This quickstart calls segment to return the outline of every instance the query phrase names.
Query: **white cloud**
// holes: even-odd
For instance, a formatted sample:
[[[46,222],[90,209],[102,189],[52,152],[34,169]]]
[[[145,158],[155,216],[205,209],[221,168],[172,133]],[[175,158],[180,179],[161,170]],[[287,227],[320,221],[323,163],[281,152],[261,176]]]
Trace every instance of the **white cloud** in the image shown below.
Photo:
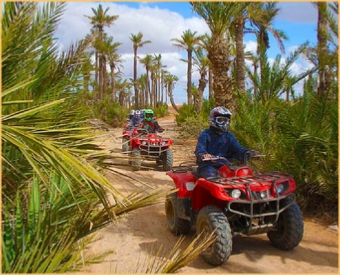
[[[253,53],[254,54],[256,53],[257,49],[257,42],[251,40],[246,42],[245,43],[245,51],[249,51]]]

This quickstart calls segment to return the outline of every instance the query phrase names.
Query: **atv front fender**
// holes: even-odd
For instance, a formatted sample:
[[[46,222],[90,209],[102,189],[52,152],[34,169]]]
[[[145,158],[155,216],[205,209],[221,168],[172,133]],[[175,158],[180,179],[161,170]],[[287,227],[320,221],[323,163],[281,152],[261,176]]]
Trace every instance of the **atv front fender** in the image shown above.
[[[197,179],[192,173],[191,171],[181,172],[175,172],[171,170],[166,173],[166,175],[170,176],[173,180],[175,185],[178,190],[178,197],[181,198],[187,198],[192,197],[193,190],[193,186],[194,186]]]

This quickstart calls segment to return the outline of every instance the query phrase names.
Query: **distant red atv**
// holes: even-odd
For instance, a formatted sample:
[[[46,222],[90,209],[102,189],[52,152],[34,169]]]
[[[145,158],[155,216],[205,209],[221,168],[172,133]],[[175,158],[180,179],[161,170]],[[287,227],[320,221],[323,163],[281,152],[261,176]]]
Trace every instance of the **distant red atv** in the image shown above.
[[[254,174],[251,168],[247,166],[236,166],[224,159],[226,164],[219,169],[219,176],[212,178],[198,178],[196,164],[183,163],[179,166],[174,167],[166,173],[173,179],[177,191],[166,196],[165,209],[168,227],[174,235],[187,234],[193,225],[196,225],[196,232],[207,235],[215,231],[216,240],[202,255],[206,262],[217,267],[227,261],[232,251],[232,237],[239,234],[252,235],[266,233],[269,239],[276,248],[283,250],[290,250],[299,245],[303,237],[304,225],[301,211],[295,200],[294,192],[296,188],[295,180],[291,176],[278,172],[272,172],[260,174]]]
[[[127,129],[123,131],[123,136],[122,151],[125,152],[130,151],[131,159],[129,163],[133,166],[134,170],[140,170],[142,163],[142,159],[149,160],[155,160],[157,164],[161,164],[164,171],[168,171],[172,168],[173,164],[173,153],[170,147],[172,144],[172,139],[168,138],[164,138],[154,133],[148,133],[147,130],[139,128],[135,128],[131,129]]]

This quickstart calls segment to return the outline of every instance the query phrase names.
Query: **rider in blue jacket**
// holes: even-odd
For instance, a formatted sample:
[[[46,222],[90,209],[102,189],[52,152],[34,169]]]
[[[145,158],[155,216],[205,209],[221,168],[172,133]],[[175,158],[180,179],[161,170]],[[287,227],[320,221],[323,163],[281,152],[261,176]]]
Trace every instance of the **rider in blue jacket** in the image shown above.
[[[197,160],[199,177],[207,178],[210,177],[216,177],[219,168],[225,164],[224,160],[210,161],[203,161],[203,159],[209,159],[213,155],[227,158],[231,163],[233,159],[243,160],[247,152],[254,156],[254,151],[241,146],[232,133],[228,132],[228,128],[232,114],[226,107],[217,107],[211,110],[209,119],[210,127],[204,131],[199,135],[195,153]]]

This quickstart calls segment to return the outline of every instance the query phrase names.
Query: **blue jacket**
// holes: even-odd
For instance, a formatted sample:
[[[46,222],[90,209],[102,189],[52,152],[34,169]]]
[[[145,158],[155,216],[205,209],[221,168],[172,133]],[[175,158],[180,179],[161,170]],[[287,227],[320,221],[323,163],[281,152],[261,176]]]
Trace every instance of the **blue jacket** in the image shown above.
[[[129,124],[130,127],[138,127],[139,125],[142,121],[142,119],[140,118],[132,117],[134,118],[130,119]]]
[[[200,159],[203,154],[211,154],[211,155],[224,157],[228,159],[231,163],[233,159],[237,159],[242,161],[246,152],[250,150],[241,146],[234,136],[234,135],[229,132],[224,132],[223,134],[219,134],[214,127],[210,127],[201,133],[198,138],[198,142],[196,146],[195,154],[197,159],[197,163],[200,167],[209,166],[221,167],[224,163],[223,164],[223,160],[214,162],[213,163],[209,161],[204,162]]]

